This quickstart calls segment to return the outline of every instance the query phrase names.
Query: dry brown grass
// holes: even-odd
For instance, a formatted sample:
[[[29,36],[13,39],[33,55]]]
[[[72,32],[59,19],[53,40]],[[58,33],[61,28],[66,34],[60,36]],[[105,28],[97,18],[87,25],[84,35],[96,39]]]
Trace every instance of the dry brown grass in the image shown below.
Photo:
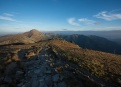
[[[121,55],[117,55],[103,52],[90,50],[86,49],[83,49],[76,45],[72,43],[67,42],[62,40],[52,40],[51,43],[53,51],[58,55],[60,55],[62,57],[64,56],[66,58],[70,61],[73,62],[86,69],[97,77],[99,78],[100,77],[105,79],[105,80],[107,79],[115,81],[118,79],[121,79],[120,76],[121,78]]]

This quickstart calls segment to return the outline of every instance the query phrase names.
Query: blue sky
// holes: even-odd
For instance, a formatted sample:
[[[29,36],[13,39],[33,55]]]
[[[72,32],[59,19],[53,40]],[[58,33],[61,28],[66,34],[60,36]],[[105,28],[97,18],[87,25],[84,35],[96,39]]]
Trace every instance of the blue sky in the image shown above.
[[[121,0],[0,0],[0,32],[22,32],[27,31],[33,29],[37,29],[41,31],[60,31],[64,30],[81,31],[94,30],[92,31],[109,30],[121,30]]]

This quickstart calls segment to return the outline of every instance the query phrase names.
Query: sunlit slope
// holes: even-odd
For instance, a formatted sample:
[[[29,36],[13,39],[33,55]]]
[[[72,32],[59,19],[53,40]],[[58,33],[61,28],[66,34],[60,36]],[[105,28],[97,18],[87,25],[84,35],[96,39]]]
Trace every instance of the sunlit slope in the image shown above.
[[[10,35],[8,35],[0,37],[0,45],[11,44],[25,44],[34,43],[44,39],[44,34],[39,31],[38,31],[34,29],[33,30],[26,32],[22,34]]]
[[[51,46],[54,52],[61,58],[62,58],[62,57],[67,59],[67,60],[76,64],[82,68],[86,69],[91,73],[97,77],[102,78],[108,81],[118,82],[121,76],[121,56],[119,55],[118,55],[107,53],[96,51],[85,49],[80,48],[78,45],[71,43],[68,42],[63,40],[52,40],[51,42]]]

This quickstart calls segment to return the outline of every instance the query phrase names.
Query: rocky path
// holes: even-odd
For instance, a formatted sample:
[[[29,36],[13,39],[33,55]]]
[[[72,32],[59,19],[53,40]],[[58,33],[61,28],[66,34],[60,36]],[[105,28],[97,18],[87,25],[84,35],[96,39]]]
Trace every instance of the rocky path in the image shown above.
[[[91,75],[86,71],[82,68],[81,68],[76,64],[67,60],[62,56],[61,56],[57,53],[53,52],[53,50],[50,43],[48,45],[47,42],[43,42],[42,44],[39,44],[37,50],[36,47],[31,47],[30,49],[24,50],[25,49],[19,51],[18,55],[21,60],[22,61],[16,62],[12,62],[6,66],[5,73],[4,77],[1,77],[0,80],[0,87],[104,87],[101,85],[99,85],[100,83],[103,84],[97,79],[96,78],[96,82],[93,80],[93,76]],[[29,52],[32,52],[28,59],[24,56]],[[96,83],[99,83],[98,85]]]
[[[82,68],[73,62],[66,60],[66,58],[60,55],[59,54],[57,51],[56,53],[52,47],[53,45],[50,43],[44,42],[32,47],[29,49],[23,49],[18,52],[18,57],[19,57],[21,61],[15,62],[17,61],[14,61],[10,63],[6,66],[4,75],[1,77],[0,78],[0,87],[110,87],[108,86],[103,86],[104,83],[102,82],[98,79],[93,77],[93,75],[88,72],[83,68]],[[25,55],[27,54],[28,56]]]
[[[43,48],[41,52],[36,56],[37,58],[31,60],[26,62],[23,62],[25,69],[25,73],[23,79],[21,79],[19,84],[16,86],[21,87],[67,87],[67,86],[64,80],[65,77],[58,71],[60,67],[57,66],[60,64],[62,64],[61,61],[55,59],[55,57],[51,54],[50,54],[46,51],[49,50],[45,47],[47,46],[43,46]]]

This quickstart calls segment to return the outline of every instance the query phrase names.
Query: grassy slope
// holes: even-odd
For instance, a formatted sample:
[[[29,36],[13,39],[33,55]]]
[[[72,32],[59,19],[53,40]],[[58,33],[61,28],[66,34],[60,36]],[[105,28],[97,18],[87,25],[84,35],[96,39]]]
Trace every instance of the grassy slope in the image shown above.
[[[68,42],[61,40],[53,40],[51,41],[51,45],[52,47],[54,52],[62,57],[64,56],[68,60],[74,63],[79,65],[79,66],[84,68],[88,70],[90,72],[96,76],[96,77],[105,79],[105,81],[114,82],[119,83],[121,79],[120,76],[121,78],[121,57],[120,55],[116,55],[108,53],[107,53],[96,51],[85,49],[83,49],[78,46]]]

